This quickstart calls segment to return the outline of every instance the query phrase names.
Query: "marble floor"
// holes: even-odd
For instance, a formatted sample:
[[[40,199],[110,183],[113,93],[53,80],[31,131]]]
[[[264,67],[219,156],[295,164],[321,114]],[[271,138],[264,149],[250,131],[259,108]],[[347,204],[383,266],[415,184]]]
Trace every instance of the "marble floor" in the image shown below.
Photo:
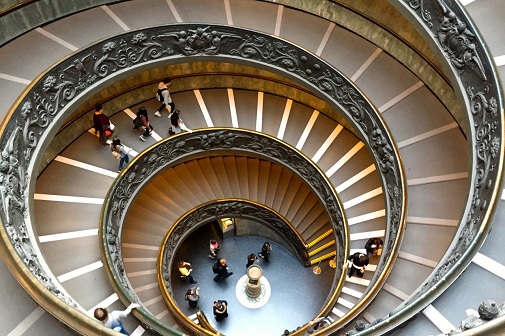
[[[247,308],[239,302],[236,293],[236,286],[240,278],[246,274],[246,255],[253,253],[258,253],[266,238],[252,236],[244,237],[233,237],[222,239],[217,225],[209,224],[199,229],[186,239],[176,255],[176,260],[185,260],[191,263],[194,268],[192,273],[200,288],[199,309],[203,311],[212,325],[223,334],[231,336],[281,335],[285,329],[293,330],[311,320],[320,310],[329,294],[329,290],[334,278],[334,270],[329,267],[327,262],[321,263],[322,271],[320,275],[315,275],[311,267],[305,268],[286,248],[272,241],[272,252],[269,264],[260,258],[259,264],[263,270],[263,276],[267,279],[271,289],[271,294],[266,304],[256,309]],[[218,257],[226,258],[233,275],[219,283],[213,281],[212,265],[215,261],[208,258],[208,243],[211,238],[219,240],[220,246]],[[187,282],[182,282],[178,276],[178,272],[174,272],[174,277],[172,281],[177,304],[188,317],[198,310],[190,307],[184,299],[184,294],[191,285]],[[212,313],[212,305],[215,300],[227,300],[229,317],[223,321],[216,323]]]

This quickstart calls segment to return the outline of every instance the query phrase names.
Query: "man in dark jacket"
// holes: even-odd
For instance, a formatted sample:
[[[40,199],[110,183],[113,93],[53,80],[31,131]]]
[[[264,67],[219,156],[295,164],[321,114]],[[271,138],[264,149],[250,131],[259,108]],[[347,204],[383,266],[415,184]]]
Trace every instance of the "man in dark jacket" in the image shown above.
[[[215,282],[218,282],[234,274],[232,273],[234,272],[228,272],[229,268],[227,264],[226,263],[226,259],[222,258],[219,258],[215,265],[213,267],[213,272],[217,274],[214,279]]]
[[[217,322],[221,322],[224,318],[228,317],[227,308],[227,301],[223,300],[215,300],[213,306],[213,313]]]
[[[355,272],[358,277],[362,278],[365,271],[365,269],[369,262],[369,258],[365,254],[358,252],[355,253],[349,257],[348,261],[349,269],[348,276],[349,278],[354,275]]]
[[[112,134],[111,126],[109,118],[103,113],[103,108],[101,104],[97,104],[95,107],[95,111],[93,117],[94,126],[95,130],[95,133],[99,132],[99,140],[102,145],[108,145],[107,142],[108,137]]]

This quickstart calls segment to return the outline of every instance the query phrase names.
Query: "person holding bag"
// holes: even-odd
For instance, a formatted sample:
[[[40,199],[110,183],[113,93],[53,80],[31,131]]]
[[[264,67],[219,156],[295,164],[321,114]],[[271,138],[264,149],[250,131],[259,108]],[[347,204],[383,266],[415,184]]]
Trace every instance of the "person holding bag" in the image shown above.
[[[129,162],[129,153],[132,149],[122,144],[121,143],[120,139],[116,138],[112,141],[111,148],[112,154],[115,158],[120,160],[119,166],[118,168],[118,172],[121,172],[125,164],[127,165]]]
[[[169,127],[168,134],[171,135],[177,134],[182,132],[183,131],[192,132],[192,130],[187,127],[186,126],[180,117],[180,113],[182,113],[178,110],[175,110],[174,112],[169,115],[170,120],[171,122],[171,126]]]
[[[146,141],[146,137],[151,135],[151,134],[154,129],[149,122],[147,110],[145,107],[140,107],[137,116],[136,120],[134,120],[136,130],[142,126],[145,130],[145,132],[141,135],[140,136],[140,140],[145,142]]]
[[[108,137],[112,135],[114,126],[110,121],[108,117],[103,113],[103,107],[100,103],[95,106],[95,110],[93,118],[95,133],[99,133],[99,142],[104,146],[108,145]]]

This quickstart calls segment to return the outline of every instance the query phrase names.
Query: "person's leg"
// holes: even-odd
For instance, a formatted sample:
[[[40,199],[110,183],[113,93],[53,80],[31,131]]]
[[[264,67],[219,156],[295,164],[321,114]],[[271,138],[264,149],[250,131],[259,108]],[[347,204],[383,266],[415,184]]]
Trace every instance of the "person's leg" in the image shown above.
[[[118,172],[122,171],[125,161],[125,159],[126,158],[122,157],[120,159],[118,170]]]
[[[161,113],[160,113],[166,106],[165,102],[164,104],[163,102],[162,104],[155,113],[155,116],[160,117],[161,115]]]
[[[191,274],[187,276],[189,277],[188,278],[191,284],[196,284],[197,283],[193,278]]]
[[[349,268],[348,275],[349,278],[352,277],[353,273],[354,275],[354,267],[350,266],[352,267]]]
[[[105,131],[99,131],[99,140],[100,144],[105,145],[107,145],[106,140],[107,142],[107,135],[106,137]]]
[[[170,113],[172,113],[175,109],[175,105],[173,101],[172,102],[167,105],[169,105],[171,109],[170,108]]]

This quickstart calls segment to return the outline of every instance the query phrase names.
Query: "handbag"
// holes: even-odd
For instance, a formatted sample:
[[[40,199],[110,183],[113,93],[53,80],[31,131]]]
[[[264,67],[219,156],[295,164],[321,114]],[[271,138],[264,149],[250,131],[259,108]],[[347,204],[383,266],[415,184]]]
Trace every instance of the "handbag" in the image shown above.
[[[110,121],[109,129],[113,131],[115,129],[115,125],[111,122]]]

